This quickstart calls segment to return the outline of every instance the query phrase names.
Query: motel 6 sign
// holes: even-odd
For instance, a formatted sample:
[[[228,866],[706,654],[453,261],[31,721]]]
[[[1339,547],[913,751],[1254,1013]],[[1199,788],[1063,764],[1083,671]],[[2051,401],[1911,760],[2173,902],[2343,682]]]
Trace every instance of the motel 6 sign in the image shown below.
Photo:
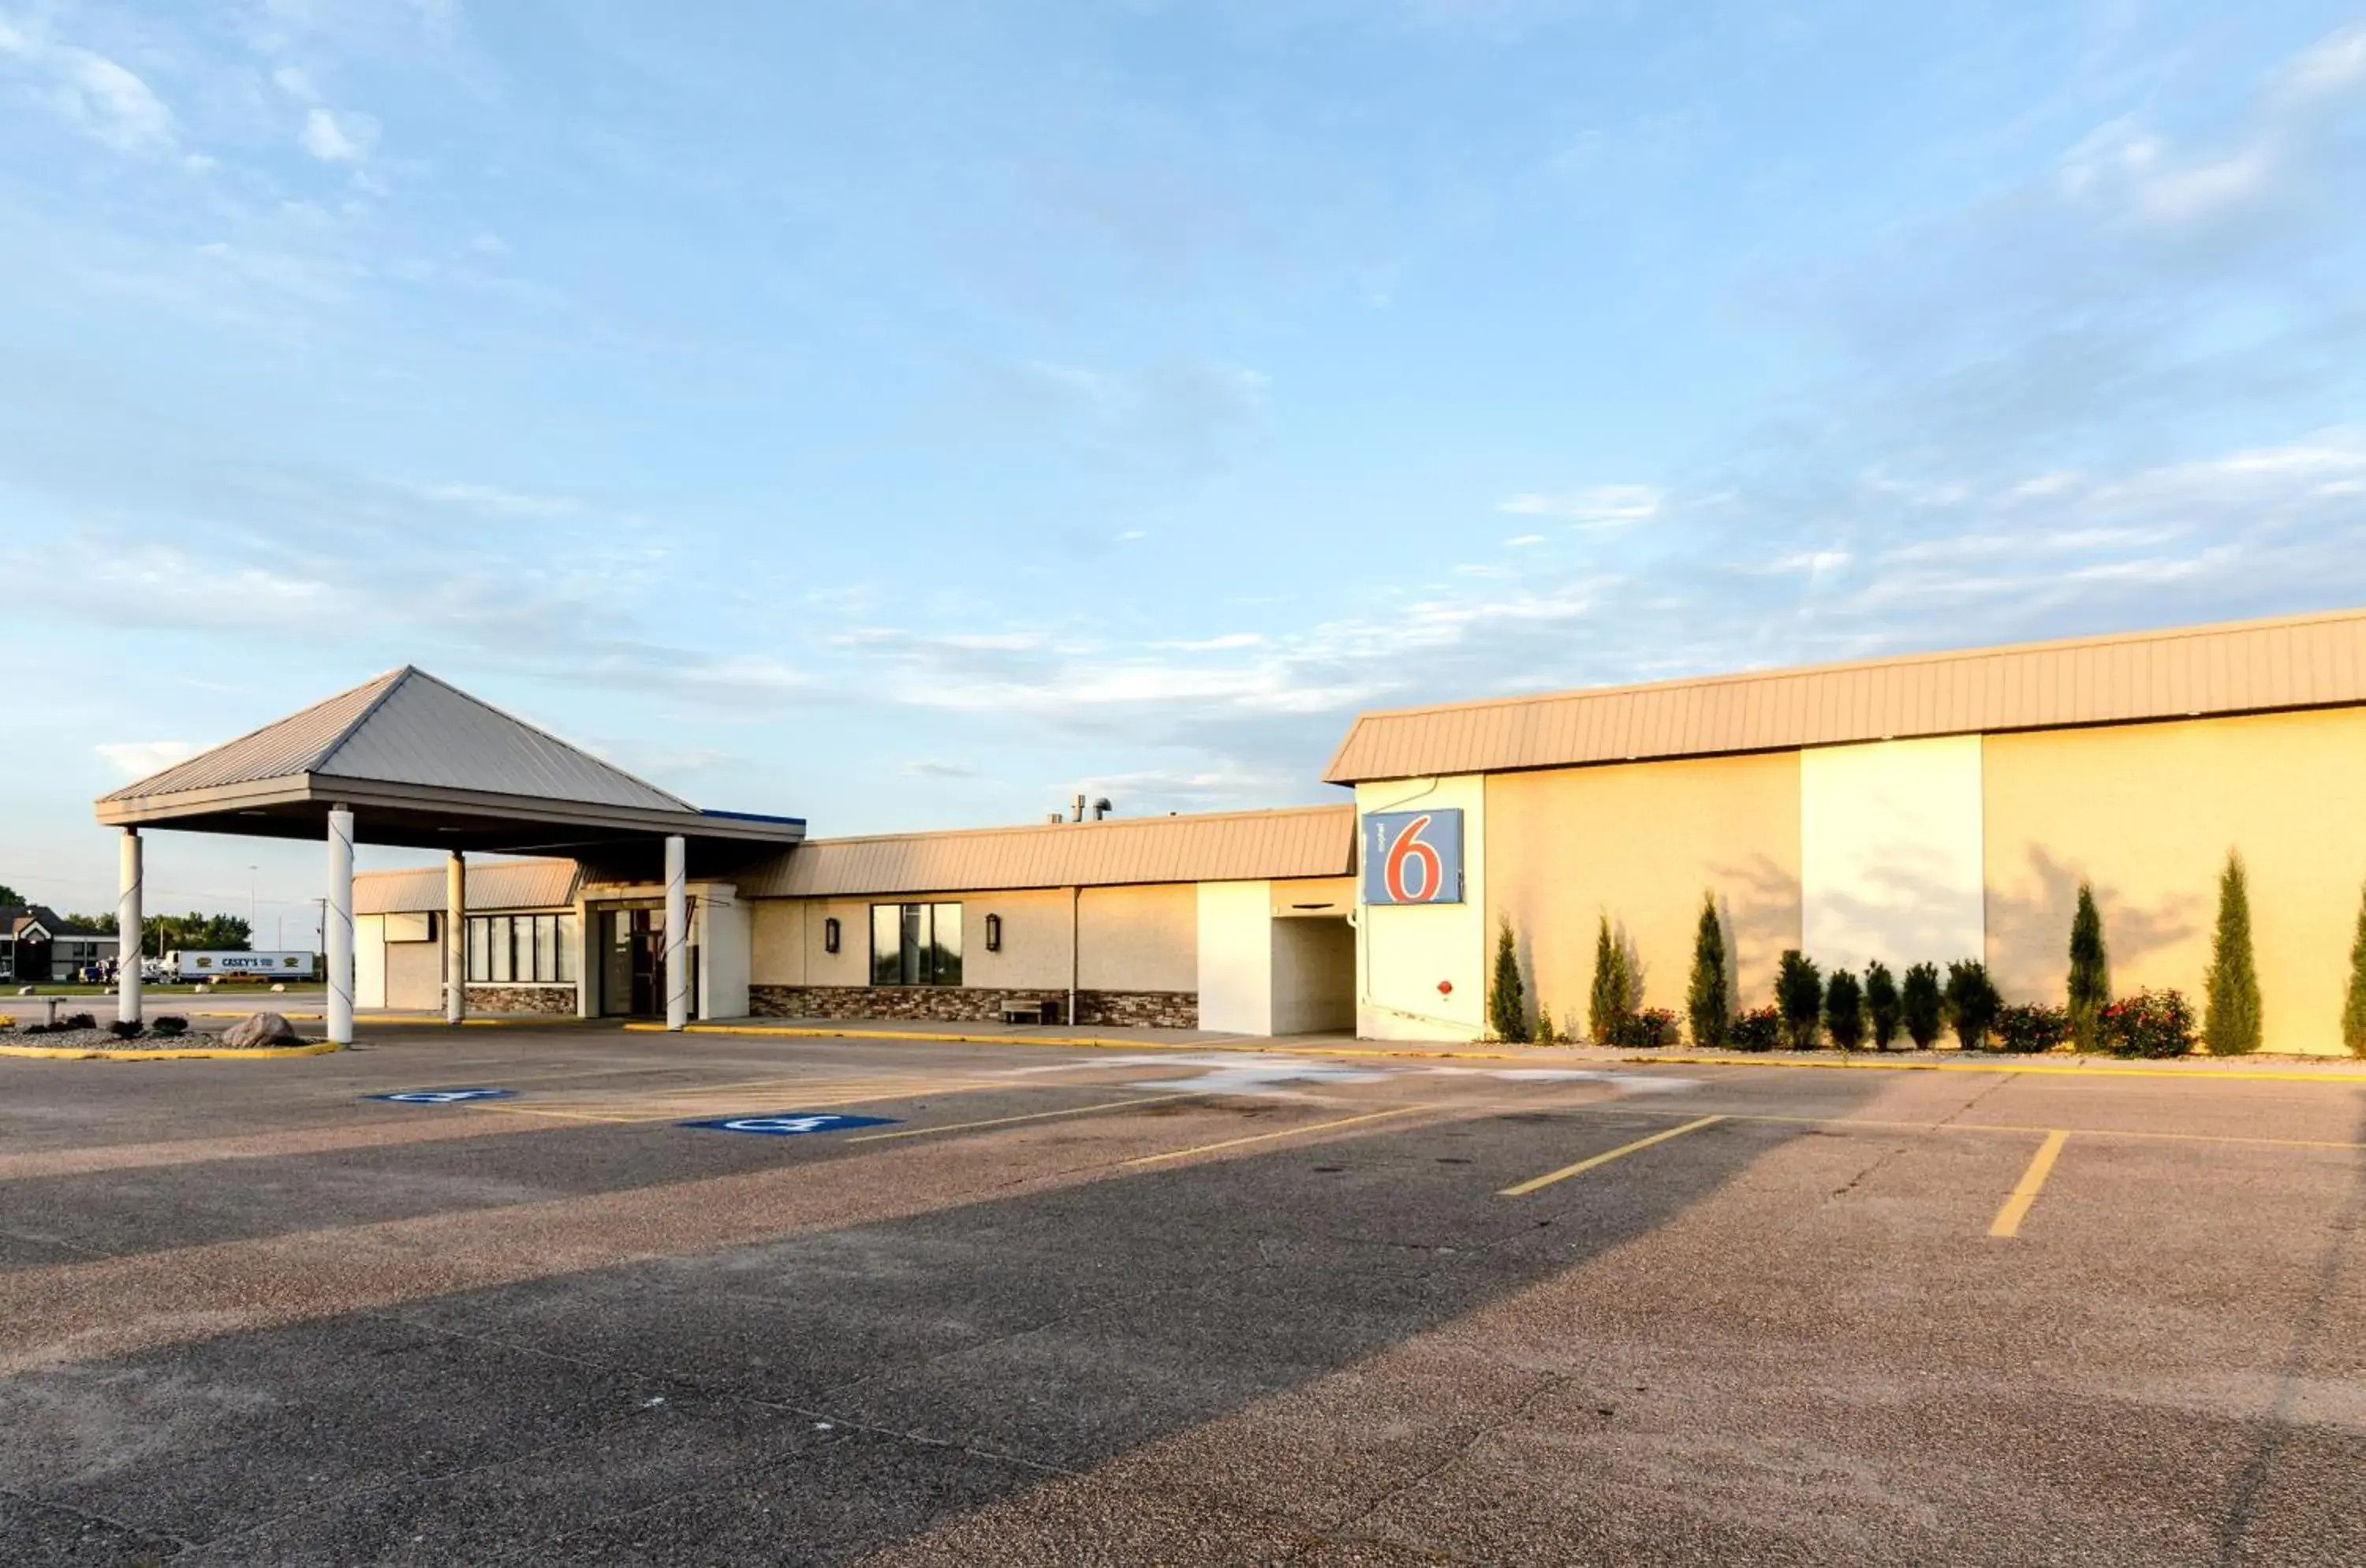
[[[1463,899],[1463,812],[1457,807],[1427,810],[1370,813],[1362,818],[1362,895],[1367,905],[1461,903]]]

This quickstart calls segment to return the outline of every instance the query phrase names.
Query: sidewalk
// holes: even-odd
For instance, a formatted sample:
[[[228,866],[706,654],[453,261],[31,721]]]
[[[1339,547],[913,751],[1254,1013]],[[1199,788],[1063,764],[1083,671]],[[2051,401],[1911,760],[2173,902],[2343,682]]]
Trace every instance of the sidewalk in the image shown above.
[[[1675,1066],[2206,1077],[2288,1080],[2311,1079],[2366,1086],[2366,1060],[2328,1056],[2192,1057],[2145,1060],[2056,1053],[2022,1055],[1944,1050],[1923,1052],[1698,1052],[1674,1047],[1653,1053],[1577,1045],[1542,1046],[1490,1042],[1390,1042],[1334,1033],[1269,1037],[1146,1027],[1038,1026],[997,1023],[918,1024],[902,1021],[767,1018],[750,1017],[693,1023],[690,1032],[857,1039],[871,1036],[930,1042],[1144,1050],[1222,1050],[1422,1060],[1479,1060],[1534,1066]],[[631,1022],[623,1027],[637,1032],[663,1032],[662,1023]]]

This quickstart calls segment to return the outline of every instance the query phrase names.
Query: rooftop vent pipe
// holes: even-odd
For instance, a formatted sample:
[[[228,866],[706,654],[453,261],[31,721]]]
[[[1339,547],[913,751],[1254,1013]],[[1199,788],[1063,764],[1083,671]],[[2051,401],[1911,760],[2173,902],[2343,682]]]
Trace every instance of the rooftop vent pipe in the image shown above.
[[[1103,819],[1112,808],[1112,803],[1107,796],[1096,798],[1093,803],[1091,816],[1095,821]]]

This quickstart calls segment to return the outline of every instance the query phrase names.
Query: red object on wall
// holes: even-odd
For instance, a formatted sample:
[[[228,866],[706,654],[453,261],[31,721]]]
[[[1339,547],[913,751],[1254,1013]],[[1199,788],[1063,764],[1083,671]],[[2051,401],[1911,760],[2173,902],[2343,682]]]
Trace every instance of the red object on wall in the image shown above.
[[[1450,980],[1441,980],[1436,987],[1441,996],[1450,996],[1454,987]]]

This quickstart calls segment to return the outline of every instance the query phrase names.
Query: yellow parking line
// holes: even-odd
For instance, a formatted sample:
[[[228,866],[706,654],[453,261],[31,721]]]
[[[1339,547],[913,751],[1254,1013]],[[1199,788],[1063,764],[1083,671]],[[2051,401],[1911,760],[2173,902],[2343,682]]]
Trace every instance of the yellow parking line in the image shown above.
[[[1197,1097],[1188,1093],[1175,1093],[1006,1117],[861,1135],[845,1141],[851,1143],[903,1138],[1044,1119],[1085,1114],[1093,1111]]]
[[[1322,1122],[1283,1129],[1137,1157],[1124,1162],[1129,1167],[1144,1165],[1266,1141],[1372,1122],[1430,1109],[1428,1104],[1402,1107]]]
[[[2041,1191],[2069,1134],[2066,1130],[2051,1130],[1990,1226],[1989,1236],[1997,1238],[2016,1237],[2021,1224]]]
[[[1523,1196],[1653,1145],[1706,1127],[1727,1119],[1724,1115],[1712,1114],[1650,1135],[1561,1168],[1500,1190],[1498,1195],[1507,1197]]]

